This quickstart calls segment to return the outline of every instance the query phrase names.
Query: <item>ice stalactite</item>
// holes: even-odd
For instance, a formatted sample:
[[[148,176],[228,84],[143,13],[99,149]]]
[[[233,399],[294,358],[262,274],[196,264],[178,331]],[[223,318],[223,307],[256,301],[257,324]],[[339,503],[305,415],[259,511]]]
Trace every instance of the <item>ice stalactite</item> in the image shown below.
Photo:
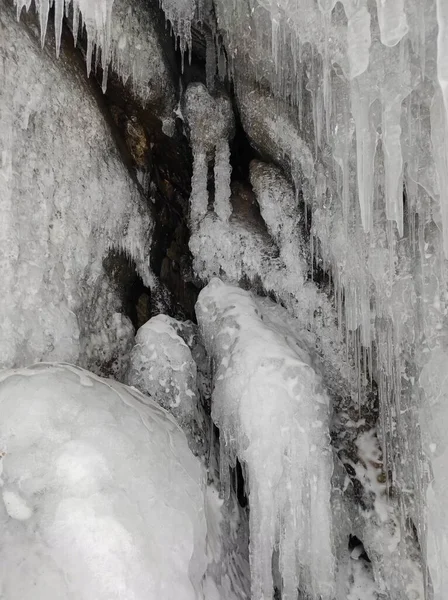
[[[189,86],[185,95],[185,107],[184,111],[190,131],[190,137],[193,153],[193,168],[191,202],[191,225],[195,231],[198,227],[200,222],[207,213],[209,200],[208,183],[208,174],[209,164],[214,164],[214,212],[222,222],[227,222],[231,214],[230,191],[231,172],[229,140],[233,134],[234,123],[233,118],[233,113],[229,98],[222,96],[211,96],[204,85],[196,83]]]
[[[215,279],[200,294],[196,310],[200,328],[206,347],[216,366],[212,399],[212,416],[221,431],[221,469],[224,486],[228,485],[227,470],[237,457],[244,463],[248,481],[250,516],[252,596],[254,600],[271,597],[273,593],[273,555],[278,548],[278,569],[281,577],[282,599],[296,600],[298,588],[306,595],[328,599],[334,596],[334,562],[330,502],[331,478],[333,461],[328,430],[329,402],[309,357],[298,341],[293,346],[270,323],[267,315],[261,316],[259,308],[249,293]]]
[[[93,2],[86,0],[37,0],[35,5],[39,16],[41,40],[42,47],[45,42],[50,8],[54,5],[55,11],[56,54],[60,54],[63,18],[70,6],[73,12],[73,30],[76,44],[80,21],[82,22],[87,34],[87,70],[89,75],[92,68],[92,62],[94,50],[101,51],[101,65],[104,73],[103,88],[107,82],[107,72],[110,55],[111,23],[111,17],[114,0],[100,0]],[[31,0],[14,0],[17,10],[18,18],[24,7],[28,11],[31,5]]]
[[[196,0],[159,0],[167,19],[171,24],[177,42],[178,41],[180,49],[183,55],[187,49],[191,52],[192,47],[191,30],[191,26],[196,12],[197,6]]]

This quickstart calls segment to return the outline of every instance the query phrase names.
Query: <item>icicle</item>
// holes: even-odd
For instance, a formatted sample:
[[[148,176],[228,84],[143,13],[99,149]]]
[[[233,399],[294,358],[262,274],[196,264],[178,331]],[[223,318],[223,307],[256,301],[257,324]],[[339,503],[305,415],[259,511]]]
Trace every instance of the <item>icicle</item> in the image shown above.
[[[55,31],[56,51],[56,55],[58,59],[60,55],[61,42],[62,34],[62,27],[64,15],[64,3],[57,0],[55,0],[54,8],[55,14],[54,18],[55,22]]]
[[[354,4],[353,0],[345,0],[343,3],[348,20],[347,31],[348,56],[350,68],[350,78],[352,79],[362,74],[367,70],[369,63],[369,52],[371,44],[371,36],[370,27],[371,19],[370,14],[367,8],[364,4]]]
[[[439,177],[442,183],[448,183],[448,179],[446,175],[446,171],[448,164],[448,64],[448,3],[444,0],[436,0],[438,29],[437,46],[437,77],[442,93],[445,111],[445,117],[442,121],[439,126],[443,132],[443,146],[437,150],[445,159],[439,170]],[[444,216],[444,245],[445,255],[448,259],[448,210],[447,203],[448,188],[442,185],[440,189],[442,213]]]
[[[86,56],[86,62],[87,76],[89,77],[91,73],[92,69],[92,59],[93,57],[94,45],[93,41],[89,36],[87,41]]]
[[[385,173],[385,188],[386,214],[388,219],[396,221],[399,235],[403,236],[403,163],[401,149],[401,129],[400,125],[401,115],[401,98],[390,103],[388,103],[384,106],[383,115],[383,142]]]
[[[39,14],[40,31],[41,39],[41,46],[43,47],[45,43],[46,34],[48,22],[48,18],[50,7],[49,0],[39,0],[37,7]],[[61,0],[58,1],[61,2]]]
[[[218,141],[215,152],[215,164],[214,168],[215,184],[215,211],[219,218],[225,222],[229,220],[232,210],[230,201],[231,193],[230,184],[231,180],[230,149],[227,139]]]
[[[382,43],[387,46],[394,46],[399,43],[401,39],[405,36],[408,31],[408,27],[406,15],[404,11],[404,0],[377,0],[377,11]],[[442,2],[445,0],[439,0]]]
[[[352,85],[352,92],[351,96],[352,106],[352,111],[356,126],[357,173],[359,201],[362,224],[366,232],[370,231],[372,224],[373,179],[373,172],[376,144],[372,133],[370,129],[369,119],[370,99],[361,93],[358,81],[354,81]]]
[[[445,255],[448,259],[448,204],[447,199],[448,191],[448,137],[447,114],[443,102],[442,92],[438,92],[434,97],[431,108],[431,133],[435,159],[439,183],[439,202],[442,220],[443,234],[443,244]]]
[[[80,13],[78,5],[74,5],[73,8],[73,29],[74,43],[75,47],[77,46],[79,34],[80,18]]]

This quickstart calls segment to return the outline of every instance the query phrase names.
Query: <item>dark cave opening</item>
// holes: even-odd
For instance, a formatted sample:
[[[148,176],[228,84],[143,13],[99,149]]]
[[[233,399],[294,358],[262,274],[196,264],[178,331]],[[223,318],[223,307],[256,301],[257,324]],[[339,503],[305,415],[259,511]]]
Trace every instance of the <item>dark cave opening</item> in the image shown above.
[[[144,285],[140,276],[137,272],[135,262],[127,257],[121,252],[117,250],[111,250],[108,255],[103,261],[103,266],[107,275],[117,291],[122,303],[122,309],[124,314],[128,316],[136,330],[149,320],[152,315],[151,296],[151,290]]]

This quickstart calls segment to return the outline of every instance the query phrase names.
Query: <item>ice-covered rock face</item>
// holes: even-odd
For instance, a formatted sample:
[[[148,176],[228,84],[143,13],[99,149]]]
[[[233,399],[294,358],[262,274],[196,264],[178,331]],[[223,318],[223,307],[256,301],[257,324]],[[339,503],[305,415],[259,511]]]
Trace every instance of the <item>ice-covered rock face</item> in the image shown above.
[[[113,362],[118,355],[117,348],[125,348],[134,335],[128,318],[119,314],[120,302],[104,273],[102,262],[111,248],[116,248],[135,260],[139,272],[146,285],[151,284],[147,263],[152,226],[139,192],[121,161],[108,128],[82,72],[77,71],[73,61],[63,55],[58,61],[49,41],[44,52],[22,24],[18,24],[8,3],[2,0],[0,19],[0,49],[3,61],[3,72],[0,93],[0,255],[0,275],[2,282],[2,301],[0,311],[0,367],[22,365],[37,360],[65,360],[99,367]]]
[[[158,315],[150,320],[138,330],[135,341],[136,343],[130,355],[130,365],[127,380],[128,384],[134,386],[173,414],[182,426],[191,426],[197,415],[197,368],[190,349],[178,332],[182,324],[165,315]]]
[[[101,65],[103,72],[103,90],[106,90],[109,68],[113,70],[125,84],[130,78],[134,92],[143,104],[150,103],[157,105],[161,113],[169,116],[174,106],[174,88],[171,74],[159,43],[156,31],[157,20],[154,16],[154,10],[139,0],[94,0],[55,0],[54,5],[54,17],[56,53],[59,57],[62,36],[63,18],[66,11],[72,13],[72,28],[76,42],[81,27],[85,32],[87,41],[86,56],[88,75],[94,66],[92,61],[96,49],[101,55]],[[40,33],[42,45],[45,43],[50,9],[52,2],[45,0],[35,3],[39,17]],[[31,5],[30,0],[13,0],[19,16],[23,9],[29,10]]]
[[[134,390],[70,366],[40,365],[23,370],[5,371],[0,376],[0,593],[5,599],[90,600],[172,598],[178,600],[198,600],[202,598],[201,583],[206,567],[203,473],[198,462],[189,451],[186,439],[172,418],[154,403]]]
[[[384,461],[391,474],[391,487],[415,525],[423,548],[425,544],[425,490],[427,475],[421,451],[420,432],[434,431],[419,422],[420,405],[429,406],[439,401],[425,374],[434,368],[433,354],[446,349],[448,304],[448,207],[447,150],[448,146],[447,93],[447,3],[435,0],[334,1],[252,0],[245,2],[216,1],[217,21],[224,38],[244,127],[251,141],[260,151],[289,171],[312,214],[311,236],[312,252],[332,277],[339,323],[345,325],[346,337],[357,363],[360,383],[368,377],[377,381],[380,401],[380,434]],[[440,471],[434,462],[434,491],[443,487]],[[443,598],[442,585],[437,583],[436,599]],[[426,460],[434,459],[425,442]],[[436,568],[433,581],[444,580]],[[429,410],[430,420],[438,417]]]

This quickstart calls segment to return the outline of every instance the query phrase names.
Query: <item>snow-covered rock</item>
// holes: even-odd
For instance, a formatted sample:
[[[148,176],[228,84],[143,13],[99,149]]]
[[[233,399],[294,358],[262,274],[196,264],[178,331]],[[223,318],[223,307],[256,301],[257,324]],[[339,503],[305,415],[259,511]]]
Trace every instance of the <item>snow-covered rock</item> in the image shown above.
[[[189,450],[185,437],[171,416],[135,390],[71,366],[41,364],[26,369],[2,371],[0,380],[0,596],[6,600],[69,600],[156,599],[203,600],[202,580],[207,564],[205,553],[206,533],[204,502],[203,471]]]

